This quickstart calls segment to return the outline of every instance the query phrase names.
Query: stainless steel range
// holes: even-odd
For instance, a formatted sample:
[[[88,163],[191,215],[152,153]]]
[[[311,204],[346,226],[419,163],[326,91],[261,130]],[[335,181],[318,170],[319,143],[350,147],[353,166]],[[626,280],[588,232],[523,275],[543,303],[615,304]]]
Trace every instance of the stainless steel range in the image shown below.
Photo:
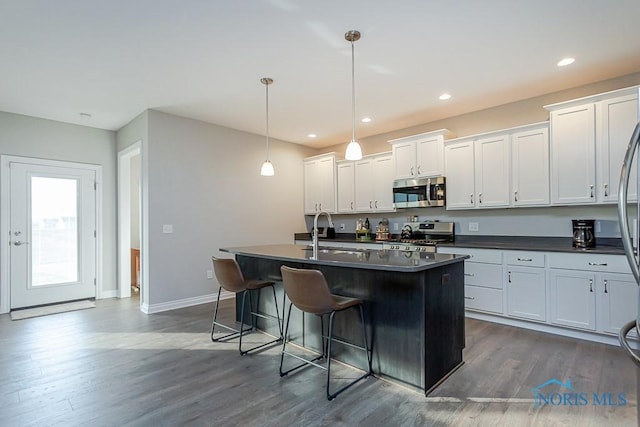
[[[423,222],[410,222],[403,224],[401,235],[400,239],[391,239],[383,244],[383,249],[392,250],[398,250],[416,252],[437,252],[437,244],[447,242],[453,242],[455,238],[453,222],[425,221]]]

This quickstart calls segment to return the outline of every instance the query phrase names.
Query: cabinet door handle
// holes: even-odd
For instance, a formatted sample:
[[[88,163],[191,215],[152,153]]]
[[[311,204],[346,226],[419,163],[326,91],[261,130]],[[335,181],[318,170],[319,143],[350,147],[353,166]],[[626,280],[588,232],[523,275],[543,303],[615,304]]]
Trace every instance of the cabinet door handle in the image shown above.
[[[354,202],[352,201],[351,200],[350,205],[351,210],[355,209],[354,208]]]
[[[470,204],[472,205],[474,204],[473,197],[473,193],[471,193],[470,196]]]
[[[320,203],[319,202],[318,207],[319,211],[322,211],[322,204]]]
[[[410,169],[410,173],[413,177],[414,173],[414,168],[412,165]]]
[[[511,283],[511,273],[509,270],[508,275],[508,283]]]
[[[532,259],[530,258],[517,258],[517,261],[528,262],[532,262]]]
[[[417,175],[420,175],[421,171],[420,170],[420,165],[418,165],[417,168]]]
[[[318,209],[318,203],[315,203],[314,211],[315,210],[317,213]]]
[[[374,202],[374,206],[377,210],[378,206],[378,202],[376,199]]]
[[[593,291],[593,279],[589,279],[590,289],[591,294]]]
[[[604,186],[604,196],[607,197],[608,197],[609,193],[608,195],[608,184],[605,183],[603,186]]]
[[[517,202],[518,202],[518,191],[515,191],[514,194],[514,201]]]
[[[471,300],[475,300],[475,297],[472,297],[466,296],[463,298]]]
[[[372,207],[372,202],[370,199],[369,204],[370,210],[373,206]]]
[[[482,201],[482,193],[478,193],[478,201],[481,205]]]
[[[604,283],[604,292],[605,294],[608,293],[607,284],[608,286],[608,282],[605,278]]]
[[[465,276],[468,276],[472,277],[476,275],[472,273],[471,273],[464,273]]]
[[[588,262],[588,265],[593,266],[606,266],[609,264],[607,263],[596,263]]]
[[[594,190],[593,192],[594,186],[592,185],[590,185],[590,198],[593,198],[594,196]]]

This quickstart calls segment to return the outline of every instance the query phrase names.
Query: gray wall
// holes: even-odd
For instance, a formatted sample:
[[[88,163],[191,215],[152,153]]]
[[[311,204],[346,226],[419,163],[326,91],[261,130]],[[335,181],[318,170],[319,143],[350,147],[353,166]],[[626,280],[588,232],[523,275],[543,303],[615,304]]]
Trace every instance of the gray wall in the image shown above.
[[[303,200],[303,176],[302,159],[313,154],[315,150],[271,139],[270,158],[277,174],[273,177],[261,177],[259,173],[265,152],[265,137],[234,130],[198,121],[150,110],[118,132],[118,148],[122,149],[142,139],[142,210],[143,222],[142,263],[147,275],[143,287],[148,283],[149,311],[156,311],[213,294],[219,288],[214,280],[206,280],[206,270],[212,269],[210,256],[221,255],[219,247],[279,243],[291,243],[295,232],[304,229]],[[172,224],[173,234],[162,234],[163,224]]]
[[[3,112],[0,112],[0,154],[40,158],[102,165],[102,210],[103,232],[102,261],[103,266],[102,289],[107,296],[114,296],[117,287],[116,260],[116,167],[115,132]]]

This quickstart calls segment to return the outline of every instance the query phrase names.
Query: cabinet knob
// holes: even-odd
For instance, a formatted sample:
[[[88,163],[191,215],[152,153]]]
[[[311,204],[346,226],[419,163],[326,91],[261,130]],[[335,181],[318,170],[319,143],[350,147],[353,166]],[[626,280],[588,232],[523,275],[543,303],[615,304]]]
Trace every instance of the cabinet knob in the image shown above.
[[[463,298],[471,300],[475,300],[475,297],[472,297],[466,296]]]
[[[592,185],[590,185],[590,198],[593,198],[594,196],[594,190],[593,192],[594,186]]]
[[[482,193],[478,193],[478,201],[481,205],[482,201]]]
[[[605,294],[608,293],[608,288],[607,290],[608,282],[605,278],[604,283],[604,292]]]
[[[588,262],[588,265],[593,266],[606,266],[609,264],[607,263],[598,263]]]
[[[589,279],[590,291],[592,294],[593,290],[593,279]]]
[[[608,191],[608,184],[605,183],[603,186],[604,188],[604,196],[607,197],[609,196]]]
[[[527,262],[532,262],[532,259],[530,258],[517,258],[518,261]]]
[[[518,202],[518,191],[515,191],[514,194],[514,201],[517,202]]]

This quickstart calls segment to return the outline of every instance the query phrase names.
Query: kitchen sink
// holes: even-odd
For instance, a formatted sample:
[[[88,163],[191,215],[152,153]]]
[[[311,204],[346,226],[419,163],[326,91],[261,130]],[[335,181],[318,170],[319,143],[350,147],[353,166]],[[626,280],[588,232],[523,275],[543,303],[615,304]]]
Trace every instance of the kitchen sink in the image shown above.
[[[340,254],[357,255],[369,252],[369,249],[363,249],[341,248],[330,248],[324,247],[318,249],[318,253],[333,254],[335,255]],[[307,251],[311,251],[314,249],[311,247],[306,247],[301,249]]]

